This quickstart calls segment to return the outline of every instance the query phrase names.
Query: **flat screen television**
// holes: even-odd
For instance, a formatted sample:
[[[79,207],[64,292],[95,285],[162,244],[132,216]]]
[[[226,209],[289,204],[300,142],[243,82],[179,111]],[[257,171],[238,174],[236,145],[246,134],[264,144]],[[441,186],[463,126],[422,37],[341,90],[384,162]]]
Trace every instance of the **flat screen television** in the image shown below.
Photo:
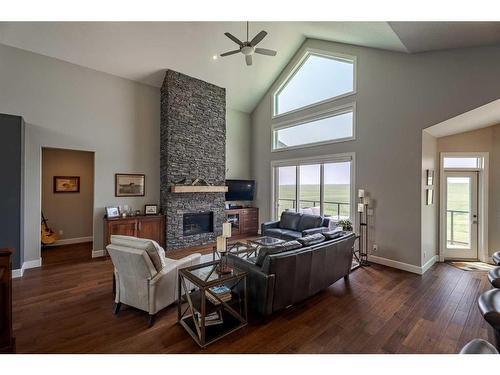
[[[253,180],[226,180],[226,186],[228,186],[228,190],[225,194],[226,201],[250,201],[254,199],[254,195],[255,181]]]

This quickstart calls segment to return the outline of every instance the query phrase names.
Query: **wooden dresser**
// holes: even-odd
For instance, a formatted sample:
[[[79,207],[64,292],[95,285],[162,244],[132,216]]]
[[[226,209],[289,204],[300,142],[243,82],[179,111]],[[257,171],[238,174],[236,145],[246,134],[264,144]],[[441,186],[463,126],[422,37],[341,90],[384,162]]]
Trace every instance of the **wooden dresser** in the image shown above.
[[[11,258],[12,252],[10,249],[0,249],[0,353],[15,353],[15,340],[13,336],[12,321],[12,276],[11,272],[12,262]]]
[[[139,216],[122,218],[111,218],[113,219],[104,218],[104,248],[109,244],[111,235],[125,235],[154,240],[155,241],[165,248],[165,233],[166,229],[165,222],[165,217],[162,215],[147,215],[143,216]]]
[[[258,208],[252,208],[231,209],[225,210],[226,220],[232,224],[232,236],[245,235],[257,235],[259,228],[259,212]]]

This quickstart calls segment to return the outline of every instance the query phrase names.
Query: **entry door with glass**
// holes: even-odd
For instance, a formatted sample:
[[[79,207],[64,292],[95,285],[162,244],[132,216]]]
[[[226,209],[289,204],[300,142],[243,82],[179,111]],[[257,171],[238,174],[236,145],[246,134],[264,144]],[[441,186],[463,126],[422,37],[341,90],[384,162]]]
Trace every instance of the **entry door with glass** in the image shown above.
[[[478,259],[478,253],[478,172],[474,171],[444,171],[445,190],[444,209],[446,231],[445,258],[450,259]]]

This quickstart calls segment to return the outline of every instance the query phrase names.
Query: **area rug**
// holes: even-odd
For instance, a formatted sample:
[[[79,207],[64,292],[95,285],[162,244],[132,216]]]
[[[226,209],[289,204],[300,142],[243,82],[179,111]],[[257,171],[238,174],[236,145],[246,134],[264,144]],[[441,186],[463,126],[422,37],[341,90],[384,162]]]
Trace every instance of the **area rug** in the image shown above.
[[[455,267],[465,271],[476,271],[487,272],[492,269],[496,267],[495,266],[487,263],[474,261],[449,261],[447,263]]]

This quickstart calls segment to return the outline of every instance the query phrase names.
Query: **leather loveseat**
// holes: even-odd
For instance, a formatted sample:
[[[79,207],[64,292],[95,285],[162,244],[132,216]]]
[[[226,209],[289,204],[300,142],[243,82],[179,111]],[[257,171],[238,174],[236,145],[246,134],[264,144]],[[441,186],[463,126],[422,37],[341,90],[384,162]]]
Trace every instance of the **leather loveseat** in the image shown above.
[[[279,221],[274,221],[266,222],[261,225],[261,234],[264,236],[268,236],[285,240],[292,240],[309,235],[328,231],[329,227],[330,219],[315,215],[305,214],[288,211],[283,212]]]
[[[261,247],[257,257],[249,258],[241,258],[236,254],[228,253],[228,262],[248,272],[247,283],[248,287],[249,307],[260,316],[270,315],[274,312],[299,302],[321,291],[343,277],[347,279],[351,269],[355,237],[355,233],[339,231],[316,234],[270,247]]]

